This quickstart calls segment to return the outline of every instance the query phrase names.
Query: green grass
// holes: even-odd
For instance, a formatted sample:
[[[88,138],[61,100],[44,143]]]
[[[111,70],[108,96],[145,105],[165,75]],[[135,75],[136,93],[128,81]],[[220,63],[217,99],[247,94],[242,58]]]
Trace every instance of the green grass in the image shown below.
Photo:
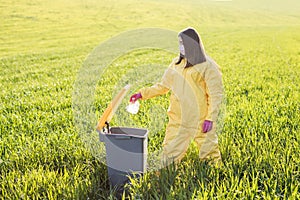
[[[97,1],[93,0],[16,1],[0,0],[0,156],[0,199],[113,199],[113,193],[109,189],[105,165],[91,151],[84,143],[76,127],[72,105],[73,88],[77,78],[77,74],[89,54],[97,45],[124,31],[147,27],[166,28],[177,32],[188,26],[194,26],[201,35],[206,51],[221,65],[226,93],[226,111],[223,130],[219,137],[224,165],[218,168],[198,160],[196,148],[192,145],[183,161],[177,168],[163,169],[159,177],[153,172],[147,173],[140,181],[134,180],[129,190],[132,198],[153,199],[299,199],[300,187],[299,155],[300,83],[300,13],[299,3],[294,0],[284,1],[258,0],[248,3],[244,0],[225,2],[208,1],[152,0],[144,1],[130,0],[126,1],[114,0]],[[135,69],[152,64],[166,68],[175,55],[158,49],[139,49],[122,56],[114,61],[105,71],[96,86],[95,97],[95,113],[98,118],[124,81],[136,79]],[[132,117],[124,111],[126,99],[112,121],[112,125],[120,125],[149,128],[149,153],[159,149],[163,138],[167,118],[165,113],[168,106],[168,95],[142,102],[140,113]],[[149,85],[155,81],[151,78],[147,81],[133,84],[132,92],[140,87]],[[154,113],[160,113],[160,118],[156,119]]]

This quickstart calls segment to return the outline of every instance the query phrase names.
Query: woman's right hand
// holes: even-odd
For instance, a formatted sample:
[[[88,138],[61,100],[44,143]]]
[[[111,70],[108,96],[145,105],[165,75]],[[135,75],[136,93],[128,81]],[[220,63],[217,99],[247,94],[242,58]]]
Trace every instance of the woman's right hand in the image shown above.
[[[141,93],[135,93],[137,94],[133,94],[130,98],[130,102],[133,103],[139,99],[143,97],[142,96]]]

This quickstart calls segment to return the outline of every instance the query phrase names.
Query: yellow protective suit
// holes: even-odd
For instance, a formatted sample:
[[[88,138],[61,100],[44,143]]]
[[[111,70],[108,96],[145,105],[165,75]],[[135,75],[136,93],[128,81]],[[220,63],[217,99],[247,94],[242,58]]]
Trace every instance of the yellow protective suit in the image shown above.
[[[168,111],[169,122],[166,129],[165,137],[163,143],[162,161],[164,165],[168,164],[174,161],[177,162],[183,158],[191,141],[194,140],[199,148],[199,155],[200,159],[211,159],[215,161],[220,161],[221,157],[218,145],[218,138],[216,132],[216,122],[223,94],[223,87],[221,74],[218,65],[210,58],[206,56],[206,61],[191,67],[185,67],[188,61],[184,58],[179,64],[175,64],[178,59],[174,59],[163,75],[161,82],[150,87],[141,89],[142,101],[156,96],[165,94],[169,91],[171,91],[170,104]],[[206,133],[202,133],[202,125],[205,120],[213,121],[213,126],[212,130]]]

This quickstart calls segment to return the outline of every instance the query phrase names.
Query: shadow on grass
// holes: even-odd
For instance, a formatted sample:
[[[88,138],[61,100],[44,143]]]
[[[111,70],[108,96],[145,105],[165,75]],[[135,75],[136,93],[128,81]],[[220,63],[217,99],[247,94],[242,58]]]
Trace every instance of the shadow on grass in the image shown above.
[[[114,191],[111,191],[110,188],[107,172],[107,166],[101,162],[94,159],[90,165],[90,173],[86,179],[90,182],[85,186],[87,187],[78,187],[77,192],[76,199],[91,199],[91,200],[95,199],[100,200],[105,199],[105,200],[109,199],[110,200],[115,199],[114,195],[115,197]]]

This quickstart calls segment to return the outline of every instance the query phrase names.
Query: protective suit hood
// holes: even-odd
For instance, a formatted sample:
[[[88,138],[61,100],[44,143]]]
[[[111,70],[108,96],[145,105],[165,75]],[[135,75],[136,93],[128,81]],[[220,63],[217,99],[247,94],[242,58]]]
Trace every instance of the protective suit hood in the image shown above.
[[[197,64],[202,63],[206,61],[206,58],[204,48],[200,38],[197,32],[192,28],[188,28],[186,29],[185,29],[178,34],[178,37],[181,37],[182,39],[183,44],[185,52],[185,55],[182,55],[181,53],[180,57],[183,57],[187,59],[187,63],[185,67],[193,66]],[[178,64],[181,62],[182,58],[180,58]]]

